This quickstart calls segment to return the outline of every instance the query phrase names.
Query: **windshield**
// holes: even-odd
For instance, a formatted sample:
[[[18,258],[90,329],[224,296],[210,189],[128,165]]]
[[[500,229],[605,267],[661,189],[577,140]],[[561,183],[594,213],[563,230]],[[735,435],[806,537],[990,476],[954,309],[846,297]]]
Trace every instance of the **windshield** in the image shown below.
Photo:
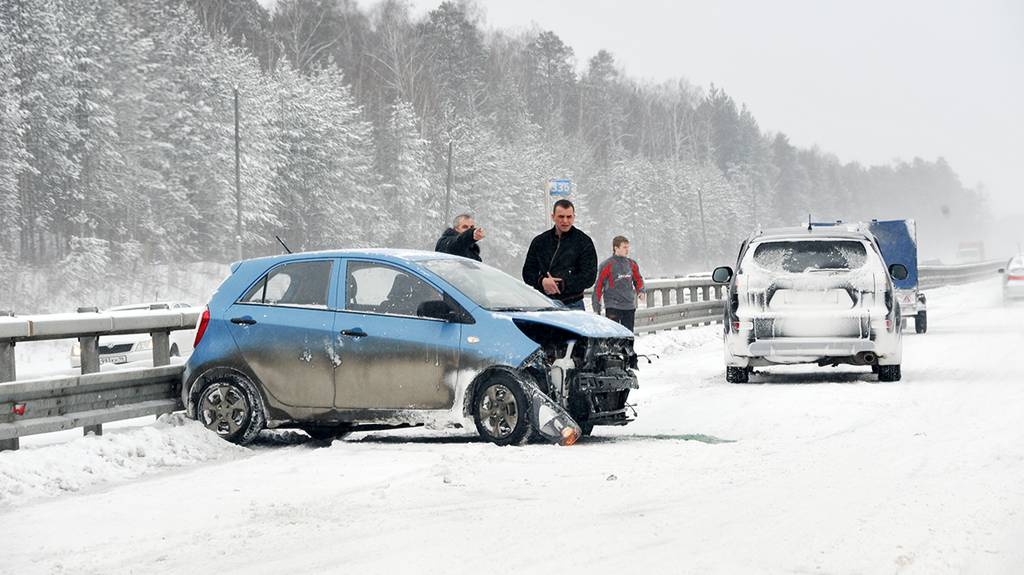
[[[861,242],[837,240],[827,241],[785,241],[760,243],[754,250],[753,259],[758,266],[771,272],[802,273],[822,270],[843,271],[853,270],[863,267],[867,257],[866,248]]]
[[[446,259],[422,261],[423,266],[439,276],[481,306],[492,311],[529,311],[563,309],[553,301],[521,281],[495,268],[467,259]]]

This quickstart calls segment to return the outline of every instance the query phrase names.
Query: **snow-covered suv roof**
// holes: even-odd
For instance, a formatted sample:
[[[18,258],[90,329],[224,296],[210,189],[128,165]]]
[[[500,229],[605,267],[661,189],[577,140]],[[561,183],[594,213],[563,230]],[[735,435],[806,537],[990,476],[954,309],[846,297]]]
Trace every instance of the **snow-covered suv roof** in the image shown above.
[[[870,232],[861,230],[853,225],[845,226],[828,226],[790,227],[769,229],[758,233],[751,237],[751,241],[776,240],[825,239],[873,240]]]

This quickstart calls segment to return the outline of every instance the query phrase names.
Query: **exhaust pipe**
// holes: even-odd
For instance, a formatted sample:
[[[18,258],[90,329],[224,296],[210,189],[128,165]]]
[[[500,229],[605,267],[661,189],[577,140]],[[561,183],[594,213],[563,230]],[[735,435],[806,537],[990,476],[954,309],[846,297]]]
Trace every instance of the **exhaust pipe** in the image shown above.
[[[866,365],[870,365],[874,364],[877,360],[877,355],[872,352],[859,352],[856,357],[859,364]]]

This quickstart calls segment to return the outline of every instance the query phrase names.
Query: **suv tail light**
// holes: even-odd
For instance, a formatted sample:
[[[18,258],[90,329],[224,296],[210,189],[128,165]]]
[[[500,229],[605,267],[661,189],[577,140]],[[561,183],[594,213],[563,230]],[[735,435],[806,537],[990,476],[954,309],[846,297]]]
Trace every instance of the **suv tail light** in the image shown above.
[[[193,348],[197,348],[204,335],[210,319],[210,313],[207,307],[202,314],[199,322]]]

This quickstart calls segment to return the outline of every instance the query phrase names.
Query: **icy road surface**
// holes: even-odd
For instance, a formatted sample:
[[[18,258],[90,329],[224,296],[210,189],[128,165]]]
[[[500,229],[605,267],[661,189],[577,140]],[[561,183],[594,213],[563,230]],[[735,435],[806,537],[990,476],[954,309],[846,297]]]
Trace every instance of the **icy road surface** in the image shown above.
[[[758,385],[725,384],[718,327],[642,336],[637,347],[662,357],[642,370],[637,422],[623,429],[598,429],[595,439],[570,448],[541,445],[499,449],[462,434],[415,430],[354,436],[317,449],[300,434],[278,434],[247,450],[214,440],[203,429],[179,416],[56,444],[26,439],[22,451],[0,453],[0,572],[7,573],[470,573],[537,572],[662,573],[1023,573],[1024,569],[1024,379],[1019,362],[1024,351],[1024,307],[1002,307],[997,281],[930,292],[930,333],[906,336],[902,383],[878,384],[866,368],[790,368],[754,378]]]

